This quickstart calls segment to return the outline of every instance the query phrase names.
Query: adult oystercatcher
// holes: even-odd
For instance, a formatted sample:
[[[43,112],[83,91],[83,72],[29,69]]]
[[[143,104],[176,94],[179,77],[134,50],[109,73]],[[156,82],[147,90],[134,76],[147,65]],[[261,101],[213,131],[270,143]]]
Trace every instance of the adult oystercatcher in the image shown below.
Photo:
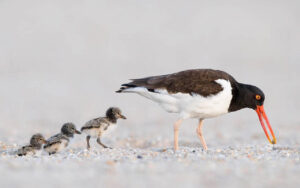
[[[207,150],[206,143],[202,132],[203,120],[245,108],[250,108],[256,111],[263,129],[267,138],[271,144],[276,144],[276,139],[263,107],[265,96],[263,92],[258,87],[237,82],[230,74],[219,70],[205,69],[196,69],[192,70],[187,70],[172,74],[148,77],[139,79],[132,79],[132,82],[123,85],[116,93],[136,93],[158,103],[161,106],[167,111],[173,113],[179,113],[179,118],[174,125],[174,150],[178,150],[178,132],[180,124],[184,119],[193,118],[199,118],[199,123],[196,131],[205,150]],[[264,118],[273,137],[272,141],[270,138],[264,123]]]

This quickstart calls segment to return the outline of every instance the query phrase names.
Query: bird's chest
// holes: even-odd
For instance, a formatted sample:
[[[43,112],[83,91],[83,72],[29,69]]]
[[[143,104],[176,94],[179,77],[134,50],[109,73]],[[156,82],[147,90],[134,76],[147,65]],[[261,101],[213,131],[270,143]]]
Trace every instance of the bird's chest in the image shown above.
[[[57,151],[60,151],[67,147],[69,143],[69,141],[65,139],[61,139],[61,143],[58,145],[57,146]]]
[[[41,156],[43,151],[42,149],[37,149],[37,151],[36,149],[34,154],[37,156]]]
[[[102,134],[100,135],[105,137],[111,135],[112,132],[114,132],[117,126],[117,124],[113,123],[111,124],[110,125],[105,127],[102,129]]]

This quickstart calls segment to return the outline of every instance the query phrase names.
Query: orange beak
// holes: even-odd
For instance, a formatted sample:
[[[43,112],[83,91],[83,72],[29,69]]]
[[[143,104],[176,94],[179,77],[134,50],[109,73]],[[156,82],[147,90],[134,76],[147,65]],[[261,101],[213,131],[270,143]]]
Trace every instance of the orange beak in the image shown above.
[[[277,141],[276,140],[274,133],[270,124],[267,117],[265,112],[264,109],[263,105],[259,106],[257,106],[256,112],[257,112],[261,125],[264,131],[267,138],[271,144],[276,144]],[[273,138],[272,142],[269,136],[268,132],[265,126],[263,119],[265,119],[266,122],[271,134]]]

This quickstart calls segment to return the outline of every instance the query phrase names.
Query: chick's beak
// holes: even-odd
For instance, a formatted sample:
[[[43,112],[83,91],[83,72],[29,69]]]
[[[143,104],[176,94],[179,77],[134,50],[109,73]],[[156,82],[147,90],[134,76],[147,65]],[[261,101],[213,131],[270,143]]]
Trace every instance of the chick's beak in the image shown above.
[[[120,118],[125,119],[127,119],[124,115],[120,114],[119,113],[120,117]]]
[[[264,131],[267,138],[271,144],[276,144],[276,142],[277,142],[273,131],[266,114],[264,110],[264,108],[262,104],[261,106],[257,106],[256,111],[258,115],[261,125]],[[264,123],[264,119],[266,122],[268,127],[271,134],[273,138],[272,141],[270,138],[267,130]]]
[[[81,134],[81,132],[77,130],[75,130],[76,135],[77,134]]]

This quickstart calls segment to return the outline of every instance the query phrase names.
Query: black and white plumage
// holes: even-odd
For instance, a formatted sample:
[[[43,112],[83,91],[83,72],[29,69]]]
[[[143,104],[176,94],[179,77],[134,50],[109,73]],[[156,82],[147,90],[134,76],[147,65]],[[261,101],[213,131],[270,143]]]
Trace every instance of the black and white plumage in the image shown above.
[[[174,135],[174,149],[178,150],[178,130],[182,120],[190,118],[195,118],[199,119],[199,124],[197,129],[197,133],[205,149],[207,148],[202,132],[203,120],[245,108],[251,108],[257,111],[260,120],[267,137],[271,143],[277,143],[271,127],[263,109],[263,104],[265,97],[263,92],[255,86],[239,83],[230,75],[224,71],[208,69],[195,69],[193,70],[187,70],[172,74],[148,77],[139,79],[134,79],[130,82],[122,85],[118,93],[136,93],[157,103],[168,112],[179,114],[179,118],[174,125],[175,134]],[[273,137],[272,142],[270,139],[263,123],[262,118],[266,120],[268,126]]]
[[[90,149],[90,145],[89,141],[91,137],[96,138],[97,138],[97,143],[101,145],[102,147],[107,148],[109,148],[101,142],[101,137],[108,134],[108,133],[113,131],[116,127],[117,121],[119,118],[126,119],[126,118],[122,113],[120,109],[115,107],[110,107],[106,112],[106,117],[101,117],[93,119],[87,122],[81,129],[81,131],[87,135],[86,139],[87,143],[87,148]]]
[[[34,155],[39,151],[41,151],[43,143],[44,144],[46,144],[46,141],[42,134],[38,133],[32,136],[30,140],[30,144],[22,147],[19,150],[18,148],[17,155],[19,156],[30,155]]]
[[[44,147],[44,149],[49,155],[54,154],[62,150],[67,147],[70,141],[70,139],[74,137],[74,134],[81,134],[81,132],[77,130],[74,124],[72,123],[66,123],[62,126],[61,131],[61,133],[59,133],[47,139],[47,143]]]

